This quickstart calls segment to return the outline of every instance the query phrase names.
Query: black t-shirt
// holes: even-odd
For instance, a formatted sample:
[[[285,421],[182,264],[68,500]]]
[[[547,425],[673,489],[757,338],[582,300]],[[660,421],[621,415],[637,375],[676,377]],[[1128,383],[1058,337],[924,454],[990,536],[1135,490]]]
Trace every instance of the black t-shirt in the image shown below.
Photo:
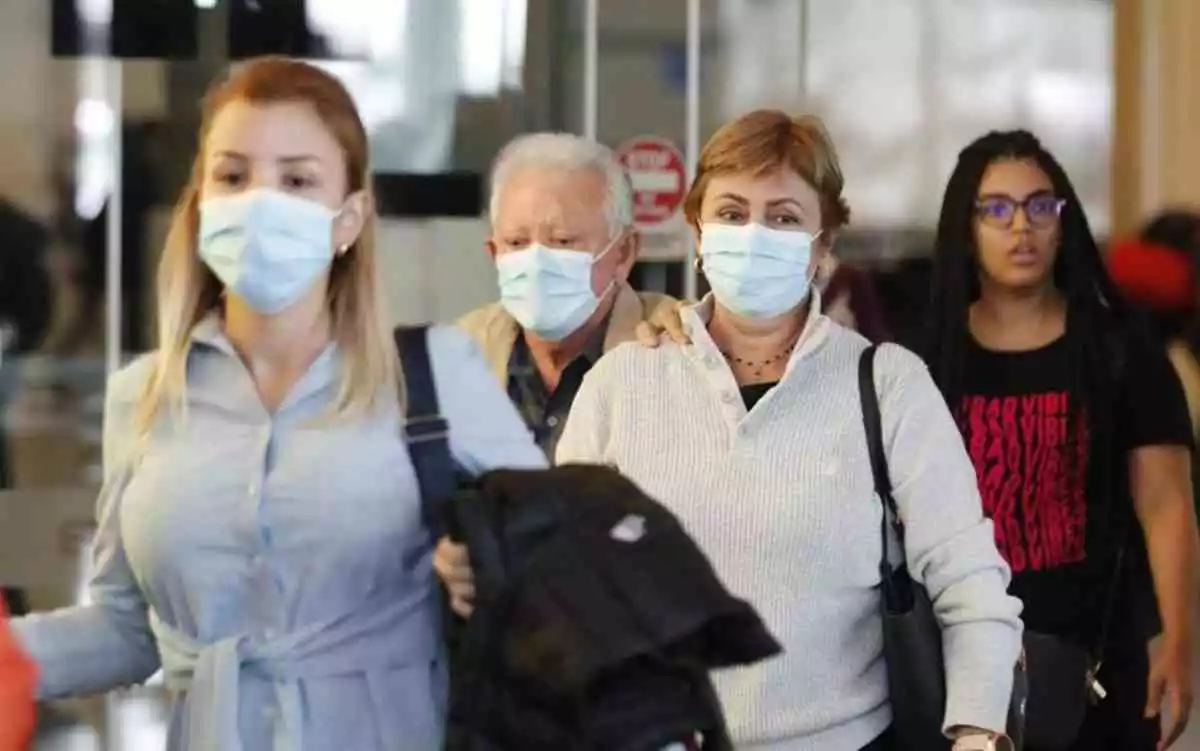
[[[1124,337],[1122,364],[1112,363],[1115,384],[1110,414],[1111,441],[1068,441],[1072,399],[1071,354],[1065,336],[1040,349],[1022,352],[991,352],[972,342],[965,361],[963,398],[957,417],[977,473],[985,511],[994,521],[997,546],[1013,570],[1011,592],[1025,603],[1023,619],[1030,630],[1052,633],[1090,643],[1097,637],[1112,587],[1119,537],[1125,538],[1125,565],[1116,600],[1111,632],[1146,636],[1157,616],[1143,539],[1137,528],[1128,476],[1128,454],[1135,448],[1153,445],[1191,445],[1192,429],[1181,385],[1163,349],[1147,337],[1129,335]],[[1087,417],[1077,421],[1085,438],[1091,434]],[[1080,464],[1072,464],[1068,455],[1074,443]],[[1098,455],[1106,444],[1112,447],[1109,458]],[[1086,472],[1086,482],[1074,480]]]

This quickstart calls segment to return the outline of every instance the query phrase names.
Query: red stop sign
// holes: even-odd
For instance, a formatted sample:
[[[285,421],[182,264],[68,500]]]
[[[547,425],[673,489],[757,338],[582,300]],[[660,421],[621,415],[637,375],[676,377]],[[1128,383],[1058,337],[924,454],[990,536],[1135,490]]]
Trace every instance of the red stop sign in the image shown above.
[[[682,205],[687,189],[687,174],[682,153],[671,141],[654,136],[639,136],[625,142],[618,147],[617,154],[628,173],[633,188],[634,220],[638,226],[644,228],[660,224],[674,217]]]

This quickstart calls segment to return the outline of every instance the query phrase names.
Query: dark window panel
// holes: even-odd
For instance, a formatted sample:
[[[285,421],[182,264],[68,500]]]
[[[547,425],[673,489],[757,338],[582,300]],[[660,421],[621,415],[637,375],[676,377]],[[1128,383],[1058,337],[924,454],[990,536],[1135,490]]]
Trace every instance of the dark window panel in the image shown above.
[[[150,58],[180,60],[195,60],[198,52],[198,9],[192,0],[112,0],[112,16],[107,49],[90,49],[84,22],[78,11],[78,0],[51,0],[51,54],[55,57],[73,57],[102,54],[125,59]]]
[[[483,213],[483,176],[476,172],[445,172],[434,174],[375,174],[374,183],[378,211],[381,216],[422,218],[443,216],[478,217]]]

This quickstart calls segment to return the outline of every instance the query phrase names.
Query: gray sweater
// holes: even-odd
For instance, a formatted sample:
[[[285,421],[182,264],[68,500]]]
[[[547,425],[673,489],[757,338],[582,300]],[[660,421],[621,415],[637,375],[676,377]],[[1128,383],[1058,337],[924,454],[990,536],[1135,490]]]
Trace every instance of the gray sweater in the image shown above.
[[[859,750],[891,723],[879,612],[880,504],[874,493],[857,391],[856,366],[867,341],[823,316],[812,316],[781,381],[747,413],[733,375],[704,328],[711,302],[683,312],[695,344],[651,349],[632,344],[617,347],[596,364],[580,389],[558,449],[558,460],[611,463],[672,509],[709,555],[729,589],[754,603],[786,650],[784,655],[765,664],[718,674],[717,684],[738,747],[782,751]],[[943,627],[948,695],[945,724],[1003,729],[1021,635],[1020,602],[1006,594],[1010,573],[995,547],[991,523],[983,517],[975,473],[947,407],[919,358],[900,347],[886,344],[879,352],[876,375],[886,445],[897,502],[907,529],[907,561],[915,578],[928,588]]]

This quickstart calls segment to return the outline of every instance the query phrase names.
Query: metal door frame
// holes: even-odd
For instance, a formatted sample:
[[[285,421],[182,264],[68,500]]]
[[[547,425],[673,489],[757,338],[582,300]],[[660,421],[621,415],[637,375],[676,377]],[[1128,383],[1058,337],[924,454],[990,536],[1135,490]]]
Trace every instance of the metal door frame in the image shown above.
[[[700,146],[700,104],[701,0],[687,0],[687,9],[685,49],[686,62],[685,157],[688,182],[694,181]],[[598,138],[599,0],[586,0],[583,23],[584,29],[584,67],[583,126],[584,136],[592,140]],[[689,232],[684,244],[687,249],[684,272],[684,290],[687,300],[695,300],[697,289],[696,248],[694,240]]]

